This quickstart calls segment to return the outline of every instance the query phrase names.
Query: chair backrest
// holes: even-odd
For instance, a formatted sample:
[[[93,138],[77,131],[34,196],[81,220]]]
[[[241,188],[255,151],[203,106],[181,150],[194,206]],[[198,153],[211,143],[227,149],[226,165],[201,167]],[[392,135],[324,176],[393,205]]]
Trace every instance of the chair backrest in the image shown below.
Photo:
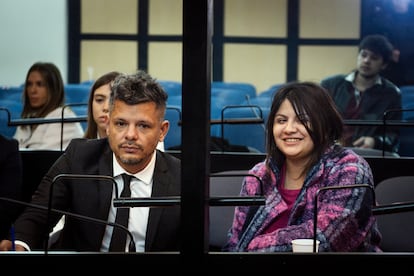
[[[238,124],[225,124],[221,127],[219,124],[220,129],[216,135],[225,138],[230,144],[237,145],[242,145],[252,149],[252,151],[265,152],[266,143],[266,125],[270,108],[266,108],[254,105],[248,106],[241,106],[228,107],[224,109],[222,113],[223,119],[243,119],[247,120],[252,119],[263,119],[262,123],[254,123],[246,121],[246,122]]]
[[[400,156],[407,156],[414,157],[414,142],[412,138],[414,134],[414,126],[407,127],[400,127],[400,139],[399,152]],[[402,97],[403,105],[402,107],[404,111],[402,113],[402,119],[410,122],[414,122],[414,90],[411,90],[410,92],[413,94],[407,95],[408,91],[405,91],[405,96]]]
[[[380,149],[365,148],[351,147],[347,147],[351,149],[356,153],[364,157],[379,157],[383,156],[392,157],[397,157],[398,159],[399,155],[397,153],[379,150]]]
[[[182,108],[182,96],[180,95],[171,95],[173,96],[169,96],[167,102],[167,106],[175,106],[181,108]]]
[[[213,91],[217,88],[225,88],[239,91],[238,94],[241,94],[244,98],[247,96],[251,98],[257,97],[257,93],[256,88],[253,84],[244,82],[231,82],[213,81],[211,85],[212,91],[212,96],[214,93]]]
[[[11,101],[15,101],[21,103],[23,98],[23,91],[24,87],[22,86],[11,86],[3,87],[4,86],[0,87],[0,101],[7,100]]]
[[[182,94],[182,86],[181,82],[168,80],[160,80],[158,81],[164,89],[170,98],[170,96],[181,96]]]
[[[414,119],[414,85],[406,85],[400,87],[401,94],[402,110],[406,110],[402,112],[402,120],[413,121]],[[404,127],[400,128],[400,143],[399,152],[400,156],[414,156],[414,143],[412,138],[414,134],[414,125],[409,127]]]
[[[279,84],[275,84],[271,86],[267,89],[258,93],[257,97],[263,97],[270,98],[270,100],[272,100],[274,95],[275,95],[280,88],[285,84],[281,83]]]
[[[70,109],[74,112],[77,117],[87,117],[88,115],[88,103],[70,103],[65,105],[68,107],[70,107]],[[87,127],[87,121],[82,121],[80,122],[83,129],[85,131]]]
[[[88,103],[90,92],[91,86],[86,84],[73,83],[69,83],[64,86],[66,100],[65,101],[66,104],[79,103]]]
[[[20,153],[21,153],[23,168],[23,199],[26,201],[30,201],[31,196],[37,188],[42,179],[47,172],[57,159],[62,155],[63,151],[47,150],[21,150]]]
[[[414,252],[414,240],[413,236],[414,230],[414,211],[405,212],[377,215],[378,226],[383,238],[381,246],[382,250],[386,252]],[[414,176],[399,176],[386,179],[377,184],[375,188],[376,200],[379,205],[414,201]]]
[[[235,206],[210,206],[209,235],[210,251],[220,251],[227,241],[227,234],[232,224]],[[225,171],[213,174],[215,175],[210,177],[210,196],[239,196],[244,176],[248,174],[248,170],[233,170],[229,171]],[[219,176],[221,175],[235,175],[233,176]]]
[[[215,108],[219,110],[222,110],[222,108],[228,105],[240,105],[246,98],[246,94],[249,99],[249,94],[247,94],[244,90],[240,90],[235,88],[227,87],[214,87],[212,88],[211,89],[211,102],[212,110]],[[212,112],[212,115],[214,115],[214,112]]]
[[[167,107],[165,115],[165,119],[169,121],[170,123],[170,127],[166,137],[165,136],[164,145],[165,149],[167,149],[181,147],[181,129],[182,129],[180,124],[181,118],[181,107],[179,106],[174,106],[172,105]]]
[[[209,251],[221,251],[228,239],[228,234],[232,224],[236,205],[254,205],[256,206],[265,204],[265,199],[263,195],[258,195],[251,197],[242,197],[240,194],[244,178],[249,177],[253,177],[259,181],[263,191],[263,183],[260,177],[250,174],[248,169],[244,170],[230,170],[218,172],[210,174],[210,192],[209,223]],[[228,201],[229,197],[237,198],[237,203],[231,203]],[[219,204],[217,206],[211,203],[213,201]],[[225,206],[220,206],[225,200]]]
[[[242,105],[257,105],[261,107],[263,109],[271,109],[272,99],[273,98],[269,97],[261,96],[263,97],[259,97],[248,99],[242,102]]]
[[[16,130],[16,126],[10,126],[8,125],[9,121],[20,117],[22,106],[22,104],[18,102],[14,101],[6,100],[2,100],[0,104],[0,134],[1,134],[7,137],[13,137],[13,134],[14,136]]]

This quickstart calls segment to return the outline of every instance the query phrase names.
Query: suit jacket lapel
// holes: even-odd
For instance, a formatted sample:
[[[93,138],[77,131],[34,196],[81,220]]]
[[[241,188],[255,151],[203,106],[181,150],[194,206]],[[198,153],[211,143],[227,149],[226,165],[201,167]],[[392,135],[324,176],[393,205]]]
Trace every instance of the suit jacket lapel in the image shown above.
[[[153,178],[152,197],[165,196],[170,194],[168,190],[169,185],[168,168],[166,163],[164,159],[161,154],[157,150],[157,155]],[[148,221],[146,241],[146,246],[145,244],[146,249],[151,248],[155,238],[156,230],[159,226],[160,220],[165,208],[161,207],[159,208],[150,208]]]
[[[113,177],[113,170],[112,161],[113,157],[112,152],[109,147],[108,143],[106,148],[105,146],[104,152],[102,156],[99,161],[98,174],[101,175],[109,176]],[[99,193],[99,198],[101,198],[104,203],[105,209],[106,210],[101,210],[101,217],[107,218],[111,202],[112,202],[112,192],[114,188],[115,182],[111,183],[103,183],[103,185],[100,185]]]

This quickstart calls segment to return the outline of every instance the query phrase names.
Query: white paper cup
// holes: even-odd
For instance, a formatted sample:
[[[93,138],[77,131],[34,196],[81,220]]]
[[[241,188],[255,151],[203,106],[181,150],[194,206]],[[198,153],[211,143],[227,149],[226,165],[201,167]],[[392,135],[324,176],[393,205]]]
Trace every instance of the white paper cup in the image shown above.
[[[313,252],[313,244],[314,240],[312,239],[294,239],[296,240],[292,240],[292,246],[293,252]],[[320,243],[317,239],[316,241],[316,252],[318,252],[319,243]]]

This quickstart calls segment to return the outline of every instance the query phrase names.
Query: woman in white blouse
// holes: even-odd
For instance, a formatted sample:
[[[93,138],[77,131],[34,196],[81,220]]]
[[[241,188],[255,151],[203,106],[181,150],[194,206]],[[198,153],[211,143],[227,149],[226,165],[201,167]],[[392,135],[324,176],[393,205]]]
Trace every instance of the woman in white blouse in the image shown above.
[[[75,113],[68,107],[64,108],[65,94],[63,81],[59,70],[53,63],[43,62],[37,62],[30,67],[25,80],[23,94],[23,110],[21,114],[21,119],[34,118],[62,118],[63,111],[63,118],[76,117]],[[64,150],[73,138],[79,138],[83,136],[83,130],[80,122],[72,123],[47,123],[35,125],[23,125],[18,127],[14,136],[19,142],[20,149],[36,149],[59,150]]]

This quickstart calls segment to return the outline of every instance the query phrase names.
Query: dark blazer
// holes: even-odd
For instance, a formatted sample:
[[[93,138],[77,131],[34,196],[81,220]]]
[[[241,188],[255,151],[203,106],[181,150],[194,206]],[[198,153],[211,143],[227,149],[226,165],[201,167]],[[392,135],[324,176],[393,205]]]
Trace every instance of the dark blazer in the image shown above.
[[[17,200],[21,200],[22,194],[22,161],[17,140],[0,135],[0,197],[9,198]],[[6,238],[9,232],[11,224],[16,218],[22,208],[11,203],[0,200],[0,239]]]
[[[113,154],[106,139],[80,139],[72,140],[66,150],[45,175],[34,194],[31,202],[47,206],[49,202],[49,195],[52,191],[51,202],[52,208],[68,211],[106,221],[108,216],[114,185],[112,181],[108,181],[84,179],[62,179],[53,181],[58,174],[80,174],[113,176],[112,164]],[[173,207],[150,208],[146,238],[146,251],[178,251],[180,243],[180,209],[178,205]],[[65,226],[61,233],[56,246],[57,250],[92,251],[99,251],[105,231],[105,225],[66,216]],[[181,192],[181,164],[179,159],[168,154],[157,150],[157,154],[154,174],[152,196],[179,196]],[[16,220],[16,239],[24,241],[33,249],[43,249],[46,230],[47,212],[34,208],[27,208],[23,214]],[[49,218],[50,225],[55,225],[61,216],[52,214]]]
[[[332,97],[340,113],[344,119],[375,120],[383,121],[384,111],[391,110],[399,110],[402,108],[401,95],[399,88],[385,78],[381,77],[382,85],[376,84],[368,89],[361,95],[361,111],[358,118],[350,118],[346,113],[349,103],[354,97],[354,89],[351,82],[346,80],[347,75],[341,74],[337,74],[329,77],[321,81],[321,85],[327,89]],[[383,126],[355,126],[352,141],[362,136],[372,136],[375,140],[375,149],[383,150],[393,152],[398,152],[399,142],[399,132],[398,128],[392,127],[387,127],[385,134]],[[389,112],[386,118],[388,120],[401,120],[402,116],[402,112]]]

